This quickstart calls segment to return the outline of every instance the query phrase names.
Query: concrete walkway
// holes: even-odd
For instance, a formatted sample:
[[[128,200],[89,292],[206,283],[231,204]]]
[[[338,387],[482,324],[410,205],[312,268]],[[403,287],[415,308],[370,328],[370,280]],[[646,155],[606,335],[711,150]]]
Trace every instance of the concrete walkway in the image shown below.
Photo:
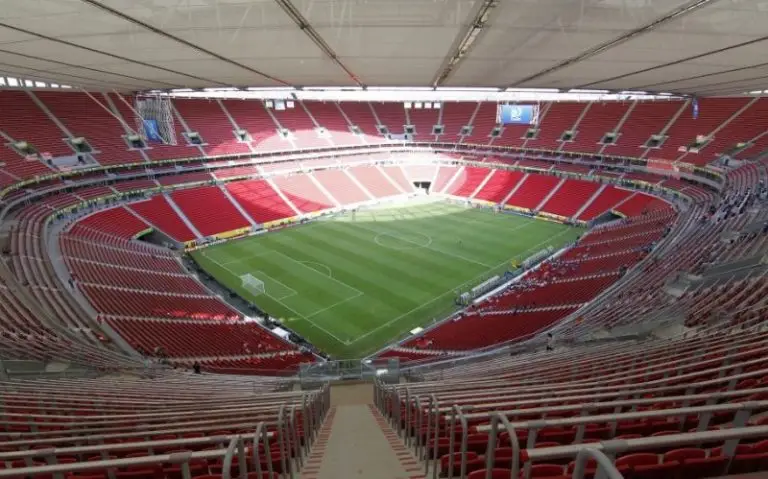
[[[372,399],[372,386],[366,385],[334,386],[331,391],[332,408],[301,474],[301,479],[423,479],[423,473],[419,465],[385,421],[370,403]]]

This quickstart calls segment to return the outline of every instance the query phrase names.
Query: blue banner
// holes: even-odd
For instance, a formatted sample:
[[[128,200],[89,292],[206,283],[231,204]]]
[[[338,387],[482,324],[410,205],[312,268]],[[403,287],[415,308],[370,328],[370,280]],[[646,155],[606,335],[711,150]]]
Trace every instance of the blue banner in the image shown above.
[[[693,119],[697,119],[699,115],[699,103],[697,98],[693,98],[692,105]]]
[[[504,125],[509,124],[532,124],[536,123],[537,119],[538,108],[534,105],[498,105],[497,110],[497,123]]]
[[[153,119],[143,119],[144,130],[145,134],[148,141],[158,143],[162,143],[164,142],[159,132],[157,120]]]

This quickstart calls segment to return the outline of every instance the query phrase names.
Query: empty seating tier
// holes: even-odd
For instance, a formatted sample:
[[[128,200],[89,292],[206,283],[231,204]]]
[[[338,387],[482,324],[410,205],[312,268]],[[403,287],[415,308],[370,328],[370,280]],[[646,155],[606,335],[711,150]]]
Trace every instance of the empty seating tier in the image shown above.
[[[203,235],[208,236],[239,229],[249,227],[250,223],[239,211],[218,186],[212,186],[175,191],[170,195],[173,200],[192,223]]]
[[[146,351],[152,351],[159,346],[171,357],[201,357],[213,355],[220,357],[259,354],[290,349],[289,345],[267,331],[256,323],[250,322],[239,322],[222,324],[207,322],[119,319],[108,319],[108,324],[120,333],[129,343]]]
[[[582,212],[577,219],[584,221],[589,221],[606,212],[609,211],[618,205],[633,193],[630,191],[621,189],[611,185],[607,185]]]
[[[102,165],[139,162],[144,161],[138,151],[129,151],[128,143],[122,138],[127,134],[125,128],[118,119],[103,108],[107,104],[105,98],[99,94],[94,95],[99,104],[84,93],[76,92],[64,95],[58,92],[47,92],[43,91],[35,93],[54,116],[62,122],[75,137],[84,137],[94,151],[94,155]]]
[[[197,132],[205,144],[204,149],[208,155],[217,155],[247,153],[251,151],[247,143],[239,142],[235,134],[235,129],[229,120],[217,101],[175,99],[173,103],[176,109],[192,131]]]
[[[515,192],[511,195],[506,204],[512,206],[531,210],[535,209],[560,182],[559,178],[549,176],[532,174],[527,174],[522,181]]]
[[[311,173],[315,178],[325,189],[330,194],[342,205],[347,205],[372,200],[352,179],[345,170],[321,170]]]
[[[477,194],[475,199],[497,203],[501,203],[514,189],[524,176],[524,173],[516,171],[500,170],[496,170],[494,174]]]
[[[165,197],[161,195],[156,195],[149,200],[131,204],[130,208],[140,215],[150,224],[177,241],[184,242],[196,239],[196,235],[178,215],[170,205]]]
[[[541,208],[542,211],[567,218],[574,216],[592,197],[597,192],[601,185],[597,183],[579,180],[567,179],[547,201]]]
[[[377,198],[382,198],[401,194],[401,192],[382,172],[377,166],[357,166],[349,169],[349,173],[370,193]]]
[[[250,216],[258,223],[262,223],[274,221],[292,217],[297,215],[292,208],[286,203],[267,181],[263,180],[248,180],[229,183],[225,187],[231,195]]]
[[[492,171],[486,168],[472,167],[465,167],[446,189],[444,192],[449,195],[465,197],[471,197],[475,191],[486,179]]]

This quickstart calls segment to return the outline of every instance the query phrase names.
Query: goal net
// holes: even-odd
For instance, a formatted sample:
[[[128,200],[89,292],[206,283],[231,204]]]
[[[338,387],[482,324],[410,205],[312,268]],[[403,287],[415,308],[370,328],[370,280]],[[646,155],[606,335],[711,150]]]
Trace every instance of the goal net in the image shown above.
[[[257,278],[250,274],[245,274],[240,276],[241,282],[242,287],[247,291],[255,295],[265,294],[265,286],[263,282]]]

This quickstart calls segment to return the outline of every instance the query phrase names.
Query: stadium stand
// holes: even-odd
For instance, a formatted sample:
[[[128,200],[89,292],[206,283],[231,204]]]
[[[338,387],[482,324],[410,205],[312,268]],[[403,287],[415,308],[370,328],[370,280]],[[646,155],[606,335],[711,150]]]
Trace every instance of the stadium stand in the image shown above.
[[[459,173],[459,177],[456,178],[445,188],[443,193],[456,196],[471,197],[477,188],[478,189],[492,171],[486,168],[472,167],[466,167]]]
[[[351,176],[347,175],[346,170],[320,170],[311,174],[325,190],[342,205],[347,205],[372,200],[371,196],[359,186]]]
[[[501,204],[520,182],[525,174],[516,171],[496,170],[494,174],[474,197],[477,199]]]
[[[566,183],[559,188],[542,206],[540,210],[562,217],[569,218],[575,215],[585,204],[589,204],[589,200],[599,191],[600,185],[596,183],[578,180],[566,180]]]
[[[293,141],[297,146],[306,148],[327,146],[330,144],[328,140],[319,136],[315,122],[312,117],[308,114],[302,102],[295,102],[293,108],[287,108],[283,110],[277,109],[270,110],[270,113],[281,126],[289,130],[293,136]]]
[[[238,142],[235,134],[235,130],[217,101],[182,100],[178,99],[173,102],[174,107],[184,119],[191,130],[198,133],[206,145],[203,150],[209,155],[234,154],[251,152],[248,144],[244,142]]]
[[[248,180],[230,183],[225,186],[227,191],[256,222],[261,223],[280,220],[295,216],[293,209],[288,205],[272,187],[269,183],[263,180]]]
[[[170,196],[190,222],[205,236],[214,235],[218,233],[249,227],[249,222],[240,212],[219,187],[215,186],[197,188],[190,190],[180,190],[173,192]]]
[[[559,184],[561,180],[555,177],[531,174],[525,175],[525,177],[512,195],[507,199],[506,204],[525,209],[532,210],[536,209]]]
[[[363,143],[362,138],[352,132],[346,118],[337,103],[332,101],[326,102],[305,101],[303,103],[311,115],[315,118],[317,122],[329,132],[332,143],[336,145],[359,145]]]
[[[132,204],[130,208],[143,218],[150,224],[159,229],[170,237],[181,242],[191,241],[195,239],[196,235],[184,221],[183,222],[176,212],[170,205],[167,198],[162,195],[157,195],[148,200]]]
[[[601,142],[607,133],[612,133],[627,113],[632,103],[618,102],[608,102],[604,103],[596,102],[591,102],[586,113],[576,129],[576,133],[572,142],[563,144],[562,150],[578,151],[588,153],[596,153],[602,150],[603,146]]]
[[[291,384],[273,376],[295,377],[301,365],[315,361],[316,356],[243,315],[188,272],[173,251],[135,240],[157,230],[180,242],[252,226],[248,218],[263,223],[413,192],[411,181],[432,181],[432,192],[544,212],[585,222],[610,218],[497,293],[377,354],[375,360],[398,358],[417,382],[376,385],[375,404],[420,462],[417,472],[457,477],[519,477],[569,477],[577,467],[576,455],[587,446],[604,452],[624,477],[709,477],[766,470],[764,297],[768,287],[763,271],[742,277],[729,273],[686,288],[673,301],[667,291],[685,275],[706,276],[716,267],[765,255],[764,209],[758,198],[767,178],[764,164],[756,162],[728,171],[724,193],[657,171],[600,171],[610,162],[569,164],[538,155],[485,157],[488,168],[463,164],[476,156],[455,152],[440,158],[443,165],[410,163],[396,150],[380,154],[292,159],[278,163],[191,162],[183,168],[158,166],[77,176],[31,185],[3,197],[10,215],[0,289],[0,346],[6,359],[69,360],[119,374],[102,378],[17,380],[1,377],[4,413],[1,477],[202,478],[229,468],[226,445],[251,444],[231,465],[232,472],[294,472],[300,469],[330,407],[328,386],[309,392],[289,392]],[[701,99],[701,121],[693,122],[690,102],[612,104],[555,102],[546,107],[537,138],[526,141],[520,127],[503,129],[501,137],[490,139],[492,103],[445,104],[442,110],[403,110],[401,104],[307,102],[278,113],[255,101],[204,102],[176,99],[178,146],[155,145],[143,153],[125,149],[123,125],[84,93],[39,92],[34,95],[74,135],[87,138],[102,165],[202,155],[199,148],[183,145],[185,128],[202,134],[205,154],[246,153],[251,148],[235,139],[228,113],[258,151],[382,142],[374,114],[395,134],[406,124],[416,124],[417,140],[431,141],[435,136],[421,131],[442,116],[444,142],[472,120],[474,128],[463,142],[667,159],[704,165],[737,142],[761,136],[751,123],[736,137],[740,122],[758,123],[765,100]],[[24,119],[0,127],[7,136],[58,156],[73,155],[61,130],[28,93],[2,91],[0,105]],[[2,181],[5,186],[56,170],[3,147]],[[661,313],[684,317],[684,331],[662,339],[636,332],[646,324],[657,324]],[[714,140],[699,153],[680,153],[697,135],[714,133]],[[115,94],[108,94],[119,114],[131,125],[133,114]],[[670,136],[658,150],[642,147],[653,133]],[[604,133],[620,126],[616,145],[599,145]],[[172,370],[195,363],[211,374],[194,375]],[[624,185],[594,183],[597,176],[621,175]],[[572,143],[557,141],[571,127],[578,131]],[[350,133],[345,115],[365,133],[361,138]],[[556,335],[555,351],[546,351],[548,330]],[[314,126],[328,128],[332,141],[318,137]],[[146,358],[124,355],[121,342]],[[165,189],[151,198],[136,189]],[[294,133],[288,140],[278,136],[280,126]],[[626,327],[635,328],[627,340],[617,335]],[[655,185],[642,193],[632,181]],[[192,185],[215,180],[237,180],[208,186]],[[496,425],[502,415],[514,429]],[[481,356],[500,346],[504,354]],[[257,425],[265,434],[253,439]],[[124,198],[104,199],[120,191]]]
[[[129,151],[128,146],[122,137],[126,134],[123,126],[115,117],[113,113],[105,110],[84,93],[74,93],[65,96],[55,92],[38,92],[34,93],[56,118],[64,124],[74,137],[84,137],[92,148],[96,151],[95,155],[100,164],[111,164],[130,163],[144,161],[138,151]],[[97,101],[105,101],[97,97]]]
[[[552,102],[548,108],[542,112],[540,121],[539,132],[535,138],[526,141],[525,145],[526,147],[550,150],[556,150],[561,148],[561,138],[565,132],[571,130],[588,105],[584,103],[568,103]]]
[[[365,143],[375,143],[380,142],[384,139],[380,134],[377,128],[378,121],[374,116],[369,102],[340,102],[338,105],[340,111],[344,113],[352,125],[357,127],[362,132]]]

